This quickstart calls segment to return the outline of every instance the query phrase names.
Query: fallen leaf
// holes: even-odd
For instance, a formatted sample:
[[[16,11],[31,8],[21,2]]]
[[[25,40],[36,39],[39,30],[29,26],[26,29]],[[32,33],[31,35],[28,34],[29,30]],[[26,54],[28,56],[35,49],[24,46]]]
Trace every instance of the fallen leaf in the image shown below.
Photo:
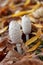
[[[0,34],[4,33],[8,28],[8,26],[4,27],[4,28],[0,30]]]
[[[28,3],[29,5],[31,0],[26,0],[24,4],[24,6],[28,5]]]
[[[30,45],[31,44],[39,38],[36,36],[33,37],[26,42],[25,45],[26,46]]]
[[[41,30],[39,29],[36,34],[37,35],[28,40],[25,44],[25,46],[27,46],[31,44],[39,38],[41,34]]]
[[[37,49],[41,43],[40,41],[33,46],[33,47],[28,50],[27,51],[27,52],[31,52]]]

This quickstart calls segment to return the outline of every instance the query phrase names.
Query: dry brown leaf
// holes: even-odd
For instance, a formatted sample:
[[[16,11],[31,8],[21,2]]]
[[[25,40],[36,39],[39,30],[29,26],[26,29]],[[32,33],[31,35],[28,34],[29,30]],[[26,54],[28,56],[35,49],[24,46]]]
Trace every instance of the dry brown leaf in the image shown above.
[[[14,63],[21,59],[22,57],[22,55],[21,55],[17,52],[14,50],[10,50],[2,61],[2,62],[0,63],[5,65],[5,63],[9,64],[9,65]],[[9,61],[10,61],[10,62],[9,63]],[[13,63],[10,63],[11,62]]]
[[[24,58],[19,61],[15,63],[11,64],[12,65],[43,65],[43,62],[39,60],[35,59]],[[7,65],[9,64],[5,64],[3,65]]]

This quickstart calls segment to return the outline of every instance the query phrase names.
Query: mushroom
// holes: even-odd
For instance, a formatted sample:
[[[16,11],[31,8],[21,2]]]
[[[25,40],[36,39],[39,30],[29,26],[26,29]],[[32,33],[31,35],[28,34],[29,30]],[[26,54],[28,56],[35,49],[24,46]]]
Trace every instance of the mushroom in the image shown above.
[[[29,35],[28,35],[31,31],[31,22],[28,16],[24,15],[22,18],[22,28],[25,35],[26,33],[26,40],[30,39],[29,38]]]
[[[10,44],[16,44],[17,50],[20,54],[22,54],[21,41],[21,36],[20,25],[17,23],[19,22],[17,22],[13,20],[12,20],[9,25],[9,34],[10,40],[13,42]]]

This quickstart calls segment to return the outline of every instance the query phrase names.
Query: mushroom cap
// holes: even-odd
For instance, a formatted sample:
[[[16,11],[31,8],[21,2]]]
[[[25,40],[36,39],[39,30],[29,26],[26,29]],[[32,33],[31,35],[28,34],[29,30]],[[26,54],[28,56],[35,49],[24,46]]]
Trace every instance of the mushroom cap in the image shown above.
[[[24,15],[22,18],[22,27],[23,31],[25,34],[29,34],[31,31],[31,22],[28,16]]]
[[[14,43],[19,43],[21,39],[21,35],[20,26],[16,21],[12,20],[9,25],[9,34],[10,40]]]

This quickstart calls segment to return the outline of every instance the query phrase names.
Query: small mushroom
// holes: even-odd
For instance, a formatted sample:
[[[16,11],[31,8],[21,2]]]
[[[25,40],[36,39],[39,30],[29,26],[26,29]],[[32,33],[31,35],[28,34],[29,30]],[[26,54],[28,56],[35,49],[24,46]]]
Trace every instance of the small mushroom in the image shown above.
[[[26,40],[30,39],[29,38],[29,35],[27,34],[30,34],[31,30],[31,22],[28,16],[24,15],[22,18],[22,27],[23,31],[26,35]]]
[[[16,44],[17,50],[20,54],[22,54],[21,43],[21,35],[20,26],[17,22],[17,21],[12,20],[9,25],[9,35],[10,39],[12,42],[12,44]]]

